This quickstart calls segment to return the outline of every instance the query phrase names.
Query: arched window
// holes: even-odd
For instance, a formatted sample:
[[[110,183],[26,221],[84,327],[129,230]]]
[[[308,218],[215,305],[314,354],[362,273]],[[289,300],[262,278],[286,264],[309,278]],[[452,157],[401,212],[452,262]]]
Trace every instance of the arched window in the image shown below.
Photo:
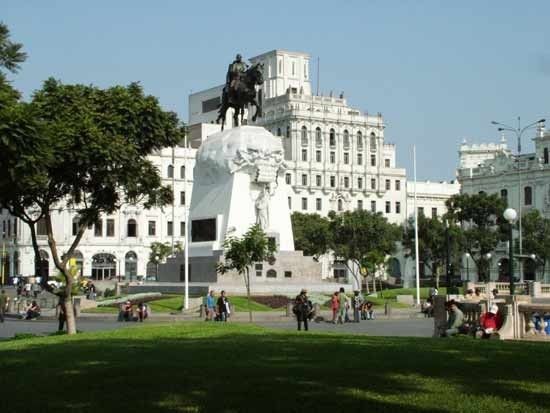
[[[343,203],[342,199],[338,199],[337,205],[338,209],[338,211],[343,211]]]
[[[530,186],[526,186],[525,188],[524,186],[524,204],[527,205],[532,205],[532,189]]]
[[[169,178],[173,178],[174,174],[174,169],[173,165],[169,165],[167,169],[167,177]]]
[[[266,277],[269,278],[276,278],[277,276],[277,274],[275,270],[273,269],[269,269],[266,273]]]
[[[376,151],[377,148],[376,135],[373,131],[370,135],[370,147],[371,151]]]
[[[508,193],[507,189],[503,189],[500,191],[500,195],[503,200],[507,203],[508,197]]]
[[[307,134],[308,134],[307,128],[306,126],[302,126],[301,131],[301,141],[303,146],[307,146],[308,144],[308,138]]]
[[[186,173],[186,169],[184,165],[183,164],[180,168],[180,179],[185,179]]]
[[[132,280],[132,278],[137,277],[137,268],[138,260],[137,255],[134,251],[130,251],[126,253],[125,258],[125,279]]]
[[[348,150],[350,146],[350,141],[349,134],[348,130],[344,130],[343,135],[343,142],[344,150]]]
[[[329,143],[331,147],[335,147],[336,145],[336,139],[335,130],[331,128],[329,132]]]
[[[277,136],[280,136],[278,137],[282,136],[282,132],[280,127],[278,128],[277,129]]]
[[[135,219],[129,219],[127,223],[127,236],[130,237],[137,237],[137,223]]]
[[[315,132],[316,146],[322,146],[322,132],[320,127],[317,127]]]
[[[548,148],[544,148],[543,153],[543,160],[544,164],[548,164],[549,162],[549,150]]]
[[[357,149],[360,151],[364,150],[363,149],[363,140],[361,131],[358,131],[356,136],[357,140]]]

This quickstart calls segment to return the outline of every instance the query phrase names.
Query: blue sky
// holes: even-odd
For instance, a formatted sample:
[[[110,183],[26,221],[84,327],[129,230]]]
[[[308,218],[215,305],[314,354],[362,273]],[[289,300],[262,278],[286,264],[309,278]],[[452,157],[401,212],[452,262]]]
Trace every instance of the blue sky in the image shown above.
[[[349,103],[369,113],[382,112],[387,122],[386,140],[397,144],[398,162],[412,175],[411,147],[416,142],[419,179],[441,180],[453,178],[458,159],[458,146],[465,137],[470,142],[495,141],[500,137],[489,121],[496,120],[513,123],[518,115],[527,121],[550,116],[550,1],[517,2],[511,1],[310,1],[201,1],[76,1],[2,0],[0,19],[9,26],[14,40],[23,43],[29,57],[18,74],[10,77],[27,98],[51,75],[67,83],[84,83],[105,86],[140,81],[147,92],[158,97],[164,107],[177,112],[186,121],[188,94],[223,82],[227,65],[238,51],[245,56],[252,56],[277,48],[309,52],[312,56],[312,74],[315,86],[316,62],[320,57],[320,88],[324,93],[344,91]],[[523,151],[530,151],[533,147],[530,134],[523,141]]]

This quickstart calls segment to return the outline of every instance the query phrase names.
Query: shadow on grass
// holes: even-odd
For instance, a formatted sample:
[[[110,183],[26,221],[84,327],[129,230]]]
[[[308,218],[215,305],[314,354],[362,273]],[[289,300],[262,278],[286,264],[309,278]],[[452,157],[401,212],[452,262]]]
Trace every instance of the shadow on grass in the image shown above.
[[[389,412],[508,411],[543,411],[550,403],[550,348],[541,343],[513,343],[403,338],[375,338],[329,334],[302,334],[265,330],[258,327],[211,324],[157,326],[68,337],[48,337],[0,344],[0,369],[4,396],[0,400],[0,411],[34,412],[63,411],[136,411],[155,412],[214,411],[219,412],[264,411],[353,412],[358,411]]]

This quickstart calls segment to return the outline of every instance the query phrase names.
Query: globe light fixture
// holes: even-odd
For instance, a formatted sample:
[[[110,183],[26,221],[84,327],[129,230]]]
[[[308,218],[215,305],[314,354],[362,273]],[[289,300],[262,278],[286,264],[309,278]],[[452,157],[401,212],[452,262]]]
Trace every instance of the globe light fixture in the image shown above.
[[[515,291],[514,277],[513,272],[513,225],[518,215],[515,209],[511,208],[507,208],[503,214],[504,219],[509,223],[509,274],[510,282],[509,286],[510,290],[510,295],[514,295]]]

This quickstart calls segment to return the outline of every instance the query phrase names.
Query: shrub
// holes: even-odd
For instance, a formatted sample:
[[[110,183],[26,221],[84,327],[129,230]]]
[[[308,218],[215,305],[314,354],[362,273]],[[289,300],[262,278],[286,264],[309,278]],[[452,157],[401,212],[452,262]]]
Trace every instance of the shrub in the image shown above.
[[[286,306],[289,301],[290,301],[288,297],[279,295],[273,296],[254,296],[250,298],[256,302],[267,306],[271,308],[276,309]]]

